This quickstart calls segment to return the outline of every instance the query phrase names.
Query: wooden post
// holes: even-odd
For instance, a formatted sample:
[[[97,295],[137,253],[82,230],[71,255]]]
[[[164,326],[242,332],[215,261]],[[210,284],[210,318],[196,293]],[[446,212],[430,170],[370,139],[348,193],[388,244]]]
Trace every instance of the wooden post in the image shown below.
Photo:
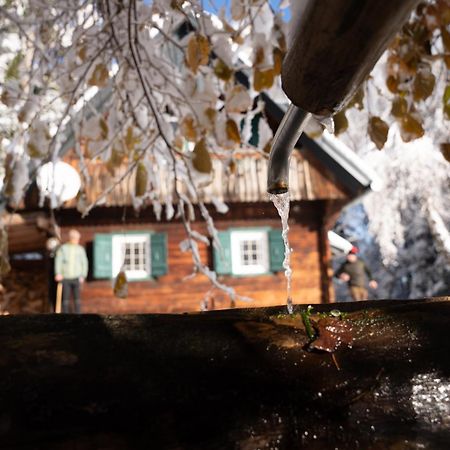
[[[62,282],[57,282],[56,298],[55,313],[59,314],[60,312],[61,314],[62,306],[62,293],[63,287]]]

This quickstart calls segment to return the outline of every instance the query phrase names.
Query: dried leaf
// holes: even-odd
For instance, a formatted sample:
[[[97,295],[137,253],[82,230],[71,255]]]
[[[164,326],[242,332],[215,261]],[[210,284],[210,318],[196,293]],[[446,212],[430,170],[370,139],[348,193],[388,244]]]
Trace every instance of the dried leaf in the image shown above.
[[[379,150],[383,148],[385,143],[387,140],[389,130],[389,126],[379,117],[376,116],[369,119],[368,132],[371,139]]]
[[[111,151],[111,154],[109,159],[106,164],[106,166],[109,172],[113,175],[114,175],[115,169],[121,166],[124,156],[123,152],[120,152],[117,148],[113,147]]]
[[[334,115],[333,120],[334,118],[334,127],[335,135],[339,135],[347,130],[349,124],[347,118],[345,114],[345,110],[343,110]]]
[[[88,81],[88,85],[93,86],[101,87],[105,87],[107,84],[109,77],[109,73],[107,68],[104,63],[100,63],[95,66],[95,67],[89,80]]]
[[[9,63],[4,74],[4,79],[5,81],[19,78],[19,71],[20,63],[22,62],[23,58],[23,54],[19,51]]]
[[[421,123],[409,113],[401,119],[400,128],[400,132],[403,142],[409,142],[416,139],[421,138],[424,134],[424,130]]]
[[[443,108],[446,118],[450,120],[450,85],[447,85],[444,92],[443,99]]]
[[[9,262],[8,251],[8,234],[2,223],[0,226],[0,277],[4,276],[12,269]]]
[[[318,336],[309,346],[310,349],[319,350],[331,353],[335,351],[340,346],[343,344],[351,348],[353,341],[353,335],[351,325],[344,320],[332,317],[318,319],[318,322],[313,322],[313,326],[317,332]]]
[[[182,135],[185,139],[189,141],[194,142],[197,140],[197,131],[195,121],[193,117],[194,116],[188,115],[182,121],[180,125],[180,131]]]
[[[217,112],[215,109],[208,107],[205,111],[206,118],[207,117],[211,124],[214,124],[217,114]]]
[[[147,190],[148,178],[147,170],[145,166],[142,162],[139,162],[136,169],[135,188],[135,195],[136,197],[140,197],[144,195],[145,194]]]
[[[220,79],[224,81],[229,81],[231,78],[233,74],[233,70],[226,65],[219,57],[214,67],[214,72],[216,76]]]
[[[244,2],[241,0],[232,0],[231,3],[231,15],[234,21],[240,21],[245,15],[245,9]]]
[[[450,33],[445,27],[441,27],[441,36],[444,46],[444,47],[447,52],[450,52]]]
[[[408,105],[406,99],[402,97],[397,97],[393,100],[392,104],[391,113],[394,117],[399,118],[403,117],[407,112],[408,108]]]
[[[238,144],[240,144],[241,140],[239,130],[237,125],[235,121],[229,118],[226,122],[226,130],[227,138],[232,141]]]
[[[188,42],[186,53],[186,64],[192,71],[195,74],[200,66],[208,64],[210,51],[210,47],[208,39],[204,36],[199,34],[193,34],[190,38]]]
[[[449,162],[450,162],[450,143],[444,143],[440,145],[441,151],[445,159]]]
[[[39,149],[34,142],[29,142],[27,145],[27,151],[28,155],[32,158],[39,158],[43,156]]]
[[[274,69],[270,69],[264,70],[255,69],[254,71],[253,86],[255,90],[259,92],[265,89],[269,89],[273,85],[275,74]]]
[[[107,140],[109,130],[108,125],[105,119],[104,118],[100,118],[99,122],[100,134],[100,138],[103,140]]]
[[[414,81],[413,90],[413,97],[415,101],[425,100],[427,98],[432,94],[435,84],[435,76],[429,71],[419,71],[416,76]]]
[[[126,274],[124,271],[120,271],[117,276],[114,283],[113,292],[116,297],[121,298],[127,298],[128,294],[128,283],[127,279]]]
[[[281,75],[282,63],[284,55],[282,51],[279,48],[275,47],[273,51],[273,57],[274,65],[273,69],[275,75]]]
[[[397,93],[399,92],[398,89],[399,82],[398,78],[391,75],[387,78],[386,83],[386,84],[389,90],[393,93]]]
[[[212,163],[210,155],[208,151],[206,143],[203,137],[195,146],[193,152],[193,157],[192,162],[193,166],[198,172],[205,173],[210,173],[212,170]]]
[[[134,135],[133,128],[132,126],[129,126],[124,140],[125,146],[129,152],[130,152],[134,151],[136,146],[140,143],[141,139],[137,136]]]

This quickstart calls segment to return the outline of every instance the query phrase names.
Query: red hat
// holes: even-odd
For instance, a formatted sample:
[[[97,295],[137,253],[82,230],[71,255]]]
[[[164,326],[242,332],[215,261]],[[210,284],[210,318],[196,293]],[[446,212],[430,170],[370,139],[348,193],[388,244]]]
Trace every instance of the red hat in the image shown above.
[[[349,254],[357,254],[359,251],[358,247],[354,246],[353,246],[349,252]]]

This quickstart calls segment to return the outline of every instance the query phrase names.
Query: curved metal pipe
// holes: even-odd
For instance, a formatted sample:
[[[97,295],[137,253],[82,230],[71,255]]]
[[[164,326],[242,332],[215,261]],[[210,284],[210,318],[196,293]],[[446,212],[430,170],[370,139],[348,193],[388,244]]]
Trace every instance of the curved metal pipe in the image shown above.
[[[287,192],[289,187],[289,166],[291,153],[303,130],[312,113],[303,110],[293,104],[291,104],[285,114],[278,128],[273,141],[269,159],[267,185],[267,191],[272,194],[281,194]]]

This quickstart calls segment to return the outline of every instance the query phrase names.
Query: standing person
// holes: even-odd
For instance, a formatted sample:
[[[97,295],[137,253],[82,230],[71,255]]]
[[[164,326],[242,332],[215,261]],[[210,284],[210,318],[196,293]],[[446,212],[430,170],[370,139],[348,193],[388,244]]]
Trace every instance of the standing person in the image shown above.
[[[372,274],[366,264],[362,260],[358,258],[357,254],[360,250],[354,246],[347,255],[346,260],[335,273],[335,276],[348,283],[351,296],[354,301],[368,300],[368,292],[366,286],[366,278],[369,278],[369,287],[376,289],[378,285],[376,281],[372,278]]]
[[[62,300],[62,312],[68,314],[71,295],[72,293],[75,307],[75,313],[81,313],[80,286],[84,281],[88,272],[88,261],[84,247],[79,244],[81,234],[76,230],[72,228],[69,232],[69,241],[61,246],[56,252],[55,263],[55,282],[62,282],[63,287]]]

